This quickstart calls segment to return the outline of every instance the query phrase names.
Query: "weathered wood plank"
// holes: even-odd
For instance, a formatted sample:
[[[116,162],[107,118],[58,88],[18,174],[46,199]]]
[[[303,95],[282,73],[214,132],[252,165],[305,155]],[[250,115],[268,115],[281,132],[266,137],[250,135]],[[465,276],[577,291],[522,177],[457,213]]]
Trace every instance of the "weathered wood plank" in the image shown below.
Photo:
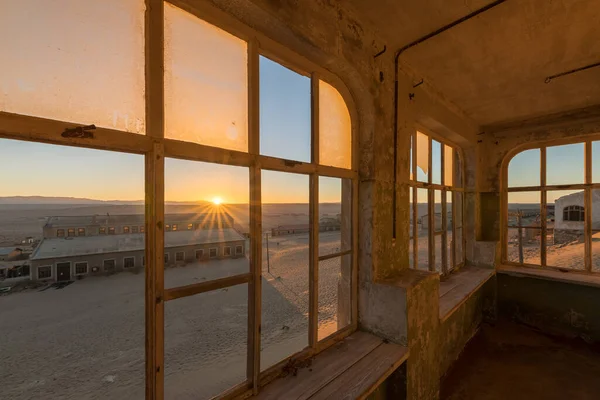
[[[261,400],[278,399],[298,400],[307,399],[323,387],[336,379],[356,363],[384,343],[382,339],[364,332],[357,332],[314,358],[311,364],[297,370],[295,375],[291,374],[283,378],[277,380],[266,386],[256,398]]]
[[[451,313],[455,309],[490,278],[496,271],[491,269],[472,267],[466,267],[454,274],[452,274],[448,280],[440,284],[440,294],[442,291],[442,287],[450,287],[450,290],[444,290],[444,294],[440,296],[439,309],[439,315],[441,319],[447,318]]]
[[[332,399],[364,399],[371,393],[408,358],[408,348],[399,345],[390,343],[383,343],[347,370],[343,375],[333,381],[310,397],[309,400]]]

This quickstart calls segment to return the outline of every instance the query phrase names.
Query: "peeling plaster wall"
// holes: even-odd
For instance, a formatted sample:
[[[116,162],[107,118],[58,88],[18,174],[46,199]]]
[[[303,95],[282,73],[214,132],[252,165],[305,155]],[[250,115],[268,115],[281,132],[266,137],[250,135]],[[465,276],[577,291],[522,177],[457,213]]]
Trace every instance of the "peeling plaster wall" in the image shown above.
[[[498,274],[498,309],[500,317],[506,317],[550,334],[572,338],[580,338],[589,343],[600,343],[600,310],[597,306],[597,300],[600,295],[600,288],[526,277],[520,277],[503,274]]]

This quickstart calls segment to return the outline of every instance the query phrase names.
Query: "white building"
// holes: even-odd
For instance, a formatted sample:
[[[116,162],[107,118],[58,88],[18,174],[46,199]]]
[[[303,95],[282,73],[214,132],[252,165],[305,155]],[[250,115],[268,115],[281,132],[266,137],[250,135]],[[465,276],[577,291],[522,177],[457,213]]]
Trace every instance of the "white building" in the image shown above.
[[[585,214],[590,211],[585,209],[584,198],[584,192],[581,191],[563,196],[559,198],[555,201],[555,210],[554,237],[555,243],[564,243],[576,240],[583,234],[585,223]],[[592,190],[592,229],[600,229],[600,190]]]

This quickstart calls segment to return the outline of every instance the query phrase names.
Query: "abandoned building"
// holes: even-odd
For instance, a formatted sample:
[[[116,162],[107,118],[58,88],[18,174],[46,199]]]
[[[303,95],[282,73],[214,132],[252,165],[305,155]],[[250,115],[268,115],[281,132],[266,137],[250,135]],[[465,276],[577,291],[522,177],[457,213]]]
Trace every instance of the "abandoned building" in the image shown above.
[[[87,174],[87,158],[60,159],[59,147],[143,157],[135,179],[144,192],[145,216],[121,223],[101,217],[62,226],[63,218],[49,220],[45,237],[32,256],[32,275],[59,279],[61,271],[71,277],[86,268],[127,268],[127,258],[96,254],[124,248],[144,267],[137,296],[110,304],[119,293],[86,291],[77,299],[68,296],[93,284],[89,278],[61,290],[12,294],[2,297],[0,354],[11,370],[0,375],[3,397],[14,399],[78,398],[217,399],[598,399],[600,358],[593,349],[600,341],[600,210],[600,2],[596,0],[347,0],[282,1],[264,0],[53,0],[4,1],[0,6],[0,147],[15,142],[40,143],[66,167],[57,192],[67,192],[75,169],[98,189],[110,191],[120,175]],[[165,287],[165,269],[181,252],[194,259],[205,240],[189,245],[199,230],[165,216],[166,194],[187,188],[193,194],[220,184],[228,190],[241,186],[228,172],[239,169],[248,188],[236,194],[249,209],[248,271],[214,279],[190,275],[182,286]],[[307,250],[298,256],[299,272],[291,279],[264,269],[263,203],[277,201],[309,204]],[[340,251],[320,254],[319,204],[326,191],[318,182],[323,176],[341,182]],[[166,166],[172,159],[210,166],[213,170],[192,183],[193,173],[178,169],[184,180],[167,179]],[[9,358],[10,347],[27,333],[22,315],[29,315],[36,336]],[[578,240],[552,244],[552,232],[577,229]],[[60,327],[67,331],[83,326],[86,330],[65,345]],[[298,315],[298,324],[279,323],[274,314]],[[97,294],[99,300],[79,313],[69,311]],[[532,210],[530,220],[511,217],[515,209]],[[297,279],[305,286],[290,294],[284,287]],[[27,371],[34,363],[45,367],[38,376]],[[87,328],[101,317],[110,321],[97,329]],[[51,319],[52,336],[37,328]],[[285,176],[267,189],[272,172]],[[290,182],[305,177],[301,194]],[[74,253],[79,243],[94,259]],[[226,240],[233,246],[244,246],[238,237]],[[3,379],[27,363],[18,377]],[[78,360],[76,371],[67,365],[69,358]],[[61,312],[60,318],[45,317],[50,311]],[[555,204],[555,226],[548,216]],[[326,313],[333,315],[323,330]]]
[[[144,248],[145,240],[145,226],[144,215],[113,215],[105,216],[94,215],[90,216],[71,216],[49,217],[43,228],[43,238],[30,257],[30,277],[34,280],[67,281],[91,275],[100,275],[122,271],[140,269],[145,266]],[[210,260],[245,257],[245,238],[234,229],[234,221],[232,216],[221,210],[212,213],[200,214],[165,214],[164,255],[164,267]]]

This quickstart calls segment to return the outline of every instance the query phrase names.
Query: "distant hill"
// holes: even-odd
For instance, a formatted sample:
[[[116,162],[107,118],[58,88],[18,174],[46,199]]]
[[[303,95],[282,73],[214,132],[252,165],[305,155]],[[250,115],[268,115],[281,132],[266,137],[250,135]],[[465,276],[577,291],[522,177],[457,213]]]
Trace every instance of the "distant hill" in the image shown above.
[[[144,200],[133,200],[129,201],[125,200],[101,200],[85,198],[67,197],[26,196],[8,196],[4,197],[0,197],[0,205],[62,205],[66,204],[81,205],[144,205]],[[165,204],[178,204],[187,205],[206,204],[206,201],[194,201],[184,202],[170,201]]]

